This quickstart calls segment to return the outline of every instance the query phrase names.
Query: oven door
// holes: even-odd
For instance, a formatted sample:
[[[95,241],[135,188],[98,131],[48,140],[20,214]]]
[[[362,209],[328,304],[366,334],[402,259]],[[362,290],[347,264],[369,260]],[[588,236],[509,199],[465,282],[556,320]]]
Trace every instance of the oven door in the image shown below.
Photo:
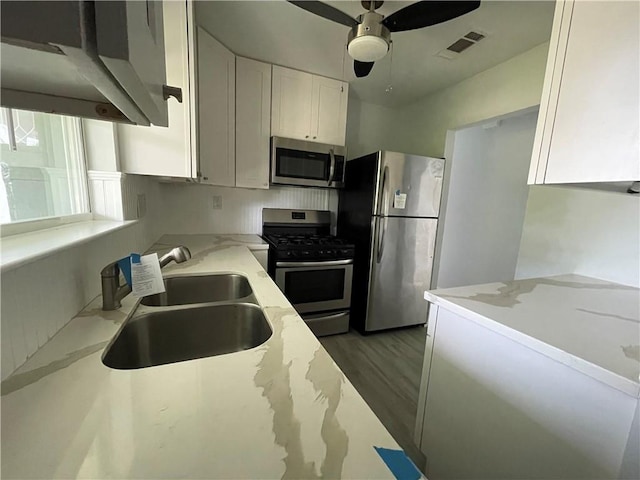
[[[329,310],[348,309],[350,304],[353,269],[352,260],[339,260],[335,261],[301,262],[277,262],[275,272],[276,283],[299,313],[328,311]]]

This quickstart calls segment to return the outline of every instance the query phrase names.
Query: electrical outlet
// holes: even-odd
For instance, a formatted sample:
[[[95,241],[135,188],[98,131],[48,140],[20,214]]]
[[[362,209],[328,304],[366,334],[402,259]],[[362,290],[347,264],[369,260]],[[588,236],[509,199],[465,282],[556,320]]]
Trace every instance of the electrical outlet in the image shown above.
[[[143,218],[146,214],[146,195],[144,194],[138,194],[137,197],[137,217],[138,219]]]
[[[214,196],[213,197],[213,209],[217,210],[222,209],[222,196],[220,195],[216,195]]]

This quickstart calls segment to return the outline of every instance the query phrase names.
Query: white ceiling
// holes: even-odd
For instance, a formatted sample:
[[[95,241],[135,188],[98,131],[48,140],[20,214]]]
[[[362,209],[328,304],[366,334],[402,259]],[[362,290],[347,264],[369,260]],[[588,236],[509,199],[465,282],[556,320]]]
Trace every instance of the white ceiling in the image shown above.
[[[448,22],[418,30],[392,33],[393,51],[376,64],[368,77],[356,79],[353,73],[352,61],[346,52],[348,28],[307,12],[283,0],[256,1],[208,1],[196,3],[196,21],[236,54],[271,63],[348,81],[352,93],[363,101],[388,106],[404,105],[428,94],[459,82],[549,40],[555,2],[518,0],[502,1],[484,1],[477,10]],[[471,30],[487,34],[486,38],[451,61],[434,55]],[[329,1],[325,2],[355,17],[364,11],[359,1]],[[386,16],[413,2],[387,0],[378,12]]]

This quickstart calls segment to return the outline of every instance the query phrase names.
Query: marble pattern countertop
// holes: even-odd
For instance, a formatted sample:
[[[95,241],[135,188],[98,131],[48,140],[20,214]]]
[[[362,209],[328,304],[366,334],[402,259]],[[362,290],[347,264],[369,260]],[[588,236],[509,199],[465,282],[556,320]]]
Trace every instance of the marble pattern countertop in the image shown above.
[[[331,478],[372,479],[395,478],[373,447],[400,448],[246,247],[262,244],[257,236],[171,236],[164,236],[153,249],[162,250],[181,243],[191,248],[192,260],[165,268],[165,274],[236,272],[247,276],[274,332],[266,344],[241,352],[135,370],[112,370],[101,363],[103,350],[138,304],[132,296],[125,297],[121,310],[104,313],[99,296],[2,384],[2,478],[146,478],[150,479],[169,478]]]
[[[563,275],[554,277],[518,280],[507,282],[432,290],[424,293],[425,299],[500,333],[634,397],[640,397],[640,289],[587,277],[575,275]]]

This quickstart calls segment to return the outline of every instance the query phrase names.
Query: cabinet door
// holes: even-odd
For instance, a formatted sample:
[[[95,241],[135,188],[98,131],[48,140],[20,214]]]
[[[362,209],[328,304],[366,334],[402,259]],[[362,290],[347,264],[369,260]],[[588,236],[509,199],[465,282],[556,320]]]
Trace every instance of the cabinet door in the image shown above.
[[[313,141],[335,145],[345,145],[348,86],[345,82],[318,76],[313,76],[312,85],[311,140]]]
[[[95,26],[97,54],[110,72],[152,124],[159,126],[168,126],[167,102],[163,98],[163,87],[166,83],[165,52],[163,21],[163,1],[101,1],[95,2]]]
[[[198,26],[198,121],[200,174],[202,183],[226,186],[235,186],[235,55]]]
[[[240,187],[268,189],[269,185],[269,163],[271,96],[271,65],[239,57],[236,60],[236,186]]]
[[[118,138],[121,167],[123,172],[127,173],[189,178],[197,176],[197,165],[194,146],[191,139],[193,123],[191,119],[195,101],[192,85],[194,75],[193,60],[193,32],[188,29],[188,25],[193,25],[192,12],[193,6],[192,2],[166,2],[164,6],[164,34],[166,41],[166,51],[167,81],[172,85],[182,88],[183,102],[179,103],[174,99],[168,100],[169,127],[143,127],[124,125],[118,125]]]
[[[529,183],[611,182],[640,179],[639,120],[638,112],[640,84],[640,21],[640,3],[620,1],[591,2],[587,1],[559,2],[557,9],[554,28],[559,39],[551,45],[547,75],[553,75],[545,88],[545,94],[549,95],[548,105],[543,101],[542,119],[538,127],[541,132],[537,141]]]
[[[424,421],[429,380],[436,330],[439,306],[429,303],[428,306],[428,314],[426,327],[427,331],[425,342],[425,346],[419,394],[414,433],[414,442],[419,448],[422,444],[422,439],[424,428]]]
[[[306,140],[311,138],[312,74],[310,74],[277,66],[273,66],[272,96],[272,120],[271,127],[272,135],[276,136]]]

